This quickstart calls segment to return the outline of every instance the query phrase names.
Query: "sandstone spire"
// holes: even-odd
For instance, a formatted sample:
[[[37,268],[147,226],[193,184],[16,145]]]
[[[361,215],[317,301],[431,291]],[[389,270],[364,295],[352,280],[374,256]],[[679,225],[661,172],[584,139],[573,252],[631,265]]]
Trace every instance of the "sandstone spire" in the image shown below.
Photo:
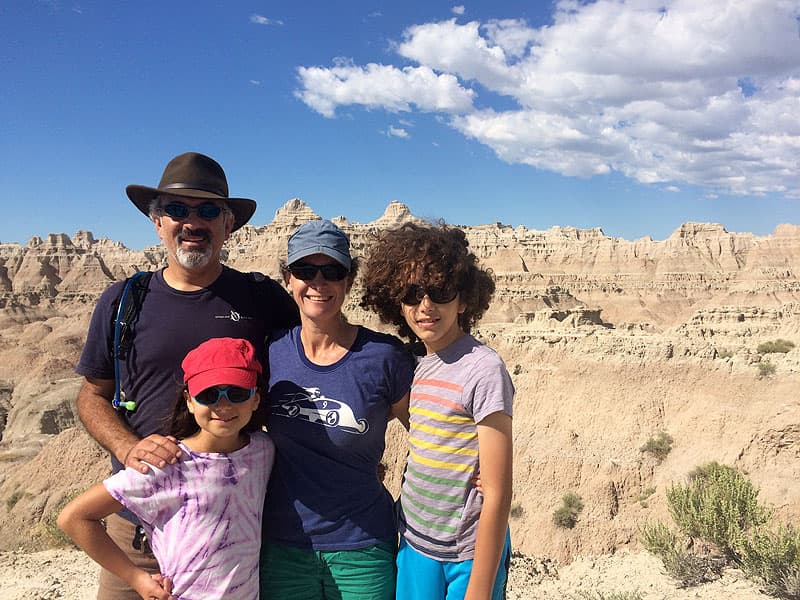
[[[320,219],[320,216],[315,213],[304,201],[298,198],[293,198],[276,211],[272,224],[281,227],[296,227],[307,221]]]
[[[387,206],[382,216],[376,220],[370,223],[370,225],[385,228],[390,228],[399,226],[410,221],[420,223],[421,219],[414,217],[407,206],[393,199]]]

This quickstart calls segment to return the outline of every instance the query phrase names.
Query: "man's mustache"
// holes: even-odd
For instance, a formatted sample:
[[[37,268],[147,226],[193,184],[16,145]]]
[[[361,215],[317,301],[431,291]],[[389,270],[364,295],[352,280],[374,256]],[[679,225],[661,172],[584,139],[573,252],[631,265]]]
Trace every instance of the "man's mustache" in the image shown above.
[[[211,238],[210,233],[207,229],[196,229],[198,230],[186,231],[181,231],[176,237],[176,241],[181,242],[187,238],[191,238],[195,239],[200,238],[204,239],[206,241],[210,241]]]

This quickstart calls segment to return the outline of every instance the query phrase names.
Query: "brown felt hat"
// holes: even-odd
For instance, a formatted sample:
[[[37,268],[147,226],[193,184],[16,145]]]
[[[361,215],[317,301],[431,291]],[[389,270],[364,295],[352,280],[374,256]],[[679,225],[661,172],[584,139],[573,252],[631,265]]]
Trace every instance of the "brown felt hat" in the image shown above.
[[[149,216],[148,210],[152,199],[162,193],[180,197],[224,200],[234,215],[233,231],[243,226],[251,217],[256,209],[256,202],[250,199],[229,197],[226,176],[221,166],[211,158],[200,153],[188,152],[175,157],[167,165],[157,188],[133,184],[126,187],[127,196],[141,212]]]

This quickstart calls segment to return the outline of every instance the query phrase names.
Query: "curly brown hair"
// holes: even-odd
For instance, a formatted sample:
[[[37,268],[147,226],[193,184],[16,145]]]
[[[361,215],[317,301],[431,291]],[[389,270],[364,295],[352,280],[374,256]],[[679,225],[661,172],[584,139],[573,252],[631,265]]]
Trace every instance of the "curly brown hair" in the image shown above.
[[[480,267],[476,255],[468,250],[469,243],[463,230],[440,223],[436,225],[422,225],[407,223],[398,228],[379,233],[373,243],[363,270],[363,281],[364,291],[359,305],[363,308],[375,311],[383,322],[397,326],[399,334],[413,341],[418,340],[401,313],[401,301],[411,283],[423,282],[428,286],[440,286],[455,287],[460,295],[460,301],[466,305],[466,310],[458,316],[459,327],[467,334],[486,312],[495,289],[495,284],[491,271]]]

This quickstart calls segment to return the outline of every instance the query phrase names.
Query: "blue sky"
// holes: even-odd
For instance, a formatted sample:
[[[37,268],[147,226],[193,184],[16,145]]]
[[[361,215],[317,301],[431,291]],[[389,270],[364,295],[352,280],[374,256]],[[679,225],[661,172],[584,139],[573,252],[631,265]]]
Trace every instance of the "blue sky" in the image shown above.
[[[138,249],[158,242],[153,229],[123,194],[126,184],[156,185],[169,158],[184,151],[200,151],[217,159],[226,170],[232,194],[257,199],[259,207],[251,223],[263,226],[291,198],[300,197],[324,218],[344,215],[363,224],[379,217],[392,199],[407,204],[414,214],[460,224],[504,223],[542,230],[552,226],[601,227],[608,235],[633,239],[646,235],[663,240],[684,221],[721,222],[729,230],[768,234],[780,223],[800,223],[800,2],[796,0],[666,0],[448,3],[433,0],[320,2],[171,1],[123,3],[81,0],[15,1],[0,5],[0,189],[4,190],[0,241],[24,243],[32,236],[86,229]]]

